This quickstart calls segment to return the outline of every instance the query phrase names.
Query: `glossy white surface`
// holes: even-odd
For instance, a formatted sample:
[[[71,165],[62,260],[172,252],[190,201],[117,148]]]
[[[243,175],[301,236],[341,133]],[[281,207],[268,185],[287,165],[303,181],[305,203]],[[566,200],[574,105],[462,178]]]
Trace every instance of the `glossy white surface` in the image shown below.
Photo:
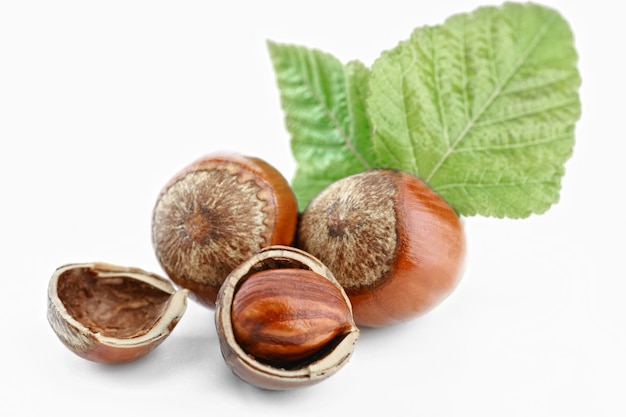
[[[168,339],[150,355],[134,363],[117,366],[94,364],[75,356],[59,342],[46,321],[46,289],[54,268],[69,262],[103,261],[161,272],[150,242],[150,214],[159,189],[176,171],[206,152],[228,149],[261,156],[290,178],[295,168],[265,41],[269,39],[323,49],[345,61],[358,58],[369,65],[383,51],[407,37],[415,26],[441,23],[447,16],[488,3],[466,0],[440,2],[272,1],[255,2],[63,1],[4,2],[0,3],[0,241],[2,257],[0,392],[1,416],[61,415],[68,416],[178,415],[335,416],[341,415],[502,416],[622,416],[626,414],[626,318],[624,258],[626,227],[623,214],[625,65],[622,53],[626,30],[615,2],[545,1],[560,11],[573,27],[580,56],[583,115],[577,126],[575,154],[567,164],[560,202],[546,214],[516,221],[479,218],[465,218],[469,250],[465,276],[454,294],[428,315],[405,324],[381,330],[363,330],[352,359],[339,373],[315,386],[290,392],[264,392],[235,378],[220,356],[212,312],[190,301],[186,314]]]

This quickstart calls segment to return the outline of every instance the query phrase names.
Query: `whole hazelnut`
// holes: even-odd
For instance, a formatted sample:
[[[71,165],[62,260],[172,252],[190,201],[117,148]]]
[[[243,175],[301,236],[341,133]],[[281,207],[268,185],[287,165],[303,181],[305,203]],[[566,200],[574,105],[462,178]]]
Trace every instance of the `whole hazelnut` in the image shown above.
[[[176,290],[170,281],[158,275],[133,267],[125,267],[98,262],[94,263],[78,263],[63,265],[55,270],[49,282],[47,317],[53,330],[66,347],[83,358],[101,363],[115,363],[131,361],[145,355],[154,349],[171,333],[186,309],[187,290]]]
[[[293,243],[298,215],[296,199],[286,179],[273,166],[258,158],[231,153],[212,153],[194,162],[173,177],[160,192],[152,215],[152,241],[157,258],[167,275],[177,284],[190,290],[195,300],[208,307],[213,307],[220,287],[227,275],[238,265],[263,248],[275,244],[289,245]]]
[[[461,275],[465,249],[465,241],[462,223],[454,210],[422,180],[408,173],[390,169],[373,169],[346,177],[330,185],[310,201],[301,216],[297,236],[297,246],[317,257],[330,269],[346,291],[352,303],[356,323],[361,326],[377,327],[402,322],[427,312],[444,299],[455,287]]]
[[[218,295],[215,322],[223,357],[234,373],[246,382],[261,388],[275,390],[289,389],[313,384],[327,378],[339,370],[350,358],[360,332],[354,323],[350,302],[344,291],[328,269],[318,260],[309,254],[293,247],[271,246],[262,250],[231,272],[224,283]]]

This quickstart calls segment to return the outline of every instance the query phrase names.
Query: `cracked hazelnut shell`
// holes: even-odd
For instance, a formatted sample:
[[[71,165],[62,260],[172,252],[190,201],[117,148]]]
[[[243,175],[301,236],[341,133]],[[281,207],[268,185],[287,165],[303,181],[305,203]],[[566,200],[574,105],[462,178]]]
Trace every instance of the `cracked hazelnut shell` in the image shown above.
[[[359,330],[353,322],[350,301],[330,270],[317,259],[304,251],[291,247],[275,245],[262,250],[232,271],[221,287],[216,304],[215,323],[223,357],[235,375],[252,385],[268,390],[285,390],[315,384],[333,375],[349,361],[359,336]],[[313,354],[285,361],[266,360],[258,357],[244,348],[236,336],[233,322],[237,313],[233,308],[238,292],[248,279],[259,273],[274,272],[281,269],[289,270],[290,275],[295,270],[314,273],[321,279],[327,280],[334,288],[331,294],[338,294],[349,318],[336,318],[343,315],[342,308],[337,308],[338,302],[321,301],[318,297],[324,291],[317,288],[307,290],[306,285],[300,282],[303,293],[299,294],[289,291],[282,294],[276,282],[268,283],[264,289],[263,284],[248,293],[259,301],[255,307],[262,311],[253,313],[254,317],[271,315],[277,313],[271,303],[283,304],[287,297],[317,301],[311,304],[313,309],[304,314],[306,321],[311,318],[308,324],[312,323],[318,329],[324,328],[324,323],[329,319],[335,323],[347,320],[346,326],[340,325],[341,329],[328,340]],[[257,327],[251,326],[252,332],[259,332],[251,336],[261,339],[268,334],[281,332],[281,329],[271,329],[272,323],[264,322]],[[279,341],[280,337],[262,348],[281,355],[286,346]],[[273,276],[277,279],[290,279],[288,274],[281,277]],[[316,311],[322,318],[316,325]],[[264,304],[264,301],[276,296],[274,300]],[[336,326],[330,326],[330,332],[336,331]],[[281,305],[279,309],[282,313],[286,309]],[[322,305],[319,309],[314,305]],[[308,331],[303,329],[302,334]],[[287,346],[290,351],[293,347]]]
[[[238,265],[263,248],[272,245],[293,245],[298,216],[296,199],[286,179],[273,166],[258,158],[232,153],[213,153],[200,158],[175,175],[162,189],[153,210],[152,223],[152,240],[155,253],[162,267],[171,280],[180,286],[189,289],[193,298],[207,307],[213,308],[220,287],[228,274]]]
[[[47,316],[50,325],[63,344],[77,355],[92,361],[106,363],[128,362],[144,356],[158,346],[171,333],[186,310],[187,290],[176,290],[171,282],[160,276],[134,267],[125,267],[98,262],[94,263],[79,263],[63,265],[55,270],[49,282]]]

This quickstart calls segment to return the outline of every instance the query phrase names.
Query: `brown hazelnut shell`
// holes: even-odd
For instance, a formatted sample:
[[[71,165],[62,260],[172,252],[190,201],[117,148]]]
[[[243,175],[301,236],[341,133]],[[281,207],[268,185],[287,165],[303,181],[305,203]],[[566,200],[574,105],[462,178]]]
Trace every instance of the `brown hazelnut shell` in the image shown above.
[[[215,323],[220,342],[221,352],[226,362],[235,375],[250,384],[263,389],[274,390],[284,390],[313,385],[333,375],[349,361],[359,336],[359,330],[354,323],[342,338],[321,356],[299,366],[287,369],[279,367],[257,360],[254,356],[247,353],[239,344],[234,334],[231,313],[231,309],[236,292],[240,284],[249,276],[259,271],[280,268],[298,268],[310,270],[324,277],[337,286],[351,312],[350,302],[347,296],[328,268],[317,259],[302,250],[290,246],[275,245],[263,249],[258,253],[232,271],[221,287],[216,304]]]
[[[171,333],[186,310],[187,290],[176,290],[170,281],[158,275],[133,267],[125,267],[98,262],[67,264],[59,267],[53,273],[48,286],[47,318],[54,332],[66,347],[82,358],[101,363],[118,363],[131,361],[140,358],[153,350]]]
[[[465,238],[461,220],[453,209],[422,180],[406,172],[388,169],[373,169],[338,180],[326,188],[308,204],[300,218],[297,246],[317,257],[331,269],[351,300],[357,325],[369,327],[381,327],[406,321],[429,311],[449,295],[456,286],[461,276],[465,252]],[[366,283],[364,277],[369,274],[373,274]]]
[[[159,262],[170,279],[182,287],[190,290],[190,296],[205,307],[213,308],[220,286],[230,271],[264,247],[275,245],[292,245],[294,240],[298,216],[297,202],[289,183],[277,169],[262,159],[231,152],[215,152],[201,157],[173,176],[160,191],[152,214],[152,243]]]

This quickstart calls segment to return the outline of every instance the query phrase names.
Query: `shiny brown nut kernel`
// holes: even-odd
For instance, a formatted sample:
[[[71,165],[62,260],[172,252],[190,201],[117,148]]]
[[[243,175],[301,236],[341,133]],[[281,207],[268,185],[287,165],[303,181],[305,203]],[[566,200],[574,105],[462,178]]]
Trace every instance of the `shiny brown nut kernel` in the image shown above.
[[[235,338],[243,349],[257,358],[279,366],[289,367],[311,358],[338,337],[342,337],[353,328],[353,320],[350,308],[339,288],[326,278],[306,269],[292,268],[277,268],[254,273],[241,284],[234,297],[231,314]]]
[[[147,354],[159,345],[170,333],[176,325],[186,309],[187,290],[176,290],[169,281],[162,277],[133,267],[124,267],[102,263],[79,263],[65,265],[56,269],[49,281],[47,317],[53,330],[66,347],[83,358],[97,362],[114,363],[131,361]]]
[[[243,263],[231,272],[221,287],[216,304],[215,322],[223,357],[234,373],[246,382],[264,389],[281,390],[311,385],[327,378],[335,373],[345,365],[351,356],[360,333],[352,319],[351,305],[345,293],[330,271],[320,261],[304,251],[291,247],[275,245],[264,249]],[[274,343],[268,339],[263,341],[268,331],[276,337],[280,331],[280,315],[272,319],[272,314],[279,312],[291,314],[308,310],[300,324],[313,324],[315,328],[307,336],[327,333],[318,339],[312,337],[310,346],[294,347],[298,333],[307,334],[307,330],[301,328],[288,326],[286,334],[276,338]],[[253,321],[258,321],[256,330],[254,324],[246,324],[240,307],[235,306],[241,289],[245,292],[238,301],[245,305],[260,307],[263,311],[250,313]],[[279,286],[264,281],[268,275],[278,280],[289,280],[297,272],[301,276],[298,280],[303,293],[291,292],[297,285],[290,285],[286,282]],[[245,338],[263,342],[260,347],[261,355],[269,358],[258,357],[243,346]],[[249,333],[249,337],[235,336],[235,320]],[[318,298],[322,292],[328,298],[327,283],[333,286],[332,299],[323,301]],[[292,303],[291,296],[302,301],[310,297],[313,302]],[[321,288],[310,289],[319,285],[319,280],[326,280]],[[245,285],[248,279],[253,280],[250,289]],[[319,320],[315,317],[316,311],[324,317]],[[281,289],[290,287],[285,294],[280,294]],[[272,291],[279,300],[277,305]],[[261,288],[255,286],[256,277],[260,279],[256,282]],[[328,327],[326,319],[331,323]]]
[[[462,223],[453,209],[422,180],[406,172],[388,169],[374,169],[346,177],[330,185],[310,201],[301,216],[297,236],[297,246],[310,253],[325,263],[345,289],[352,303],[356,323],[360,326],[379,327],[405,321],[429,311],[450,294],[460,279],[465,251],[465,241]]]
[[[195,161],[174,176],[161,190],[153,210],[152,223],[152,242],[158,261],[170,279],[182,287],[191,290],[190,294],[195,300],[208,307],[213,307],[219,288],[230,271],[264,247],[277,244],[288,245],[293,244],[298,215],[296,200],[287,180],[273,166],[258,158],[232,153],[212,153]]]

